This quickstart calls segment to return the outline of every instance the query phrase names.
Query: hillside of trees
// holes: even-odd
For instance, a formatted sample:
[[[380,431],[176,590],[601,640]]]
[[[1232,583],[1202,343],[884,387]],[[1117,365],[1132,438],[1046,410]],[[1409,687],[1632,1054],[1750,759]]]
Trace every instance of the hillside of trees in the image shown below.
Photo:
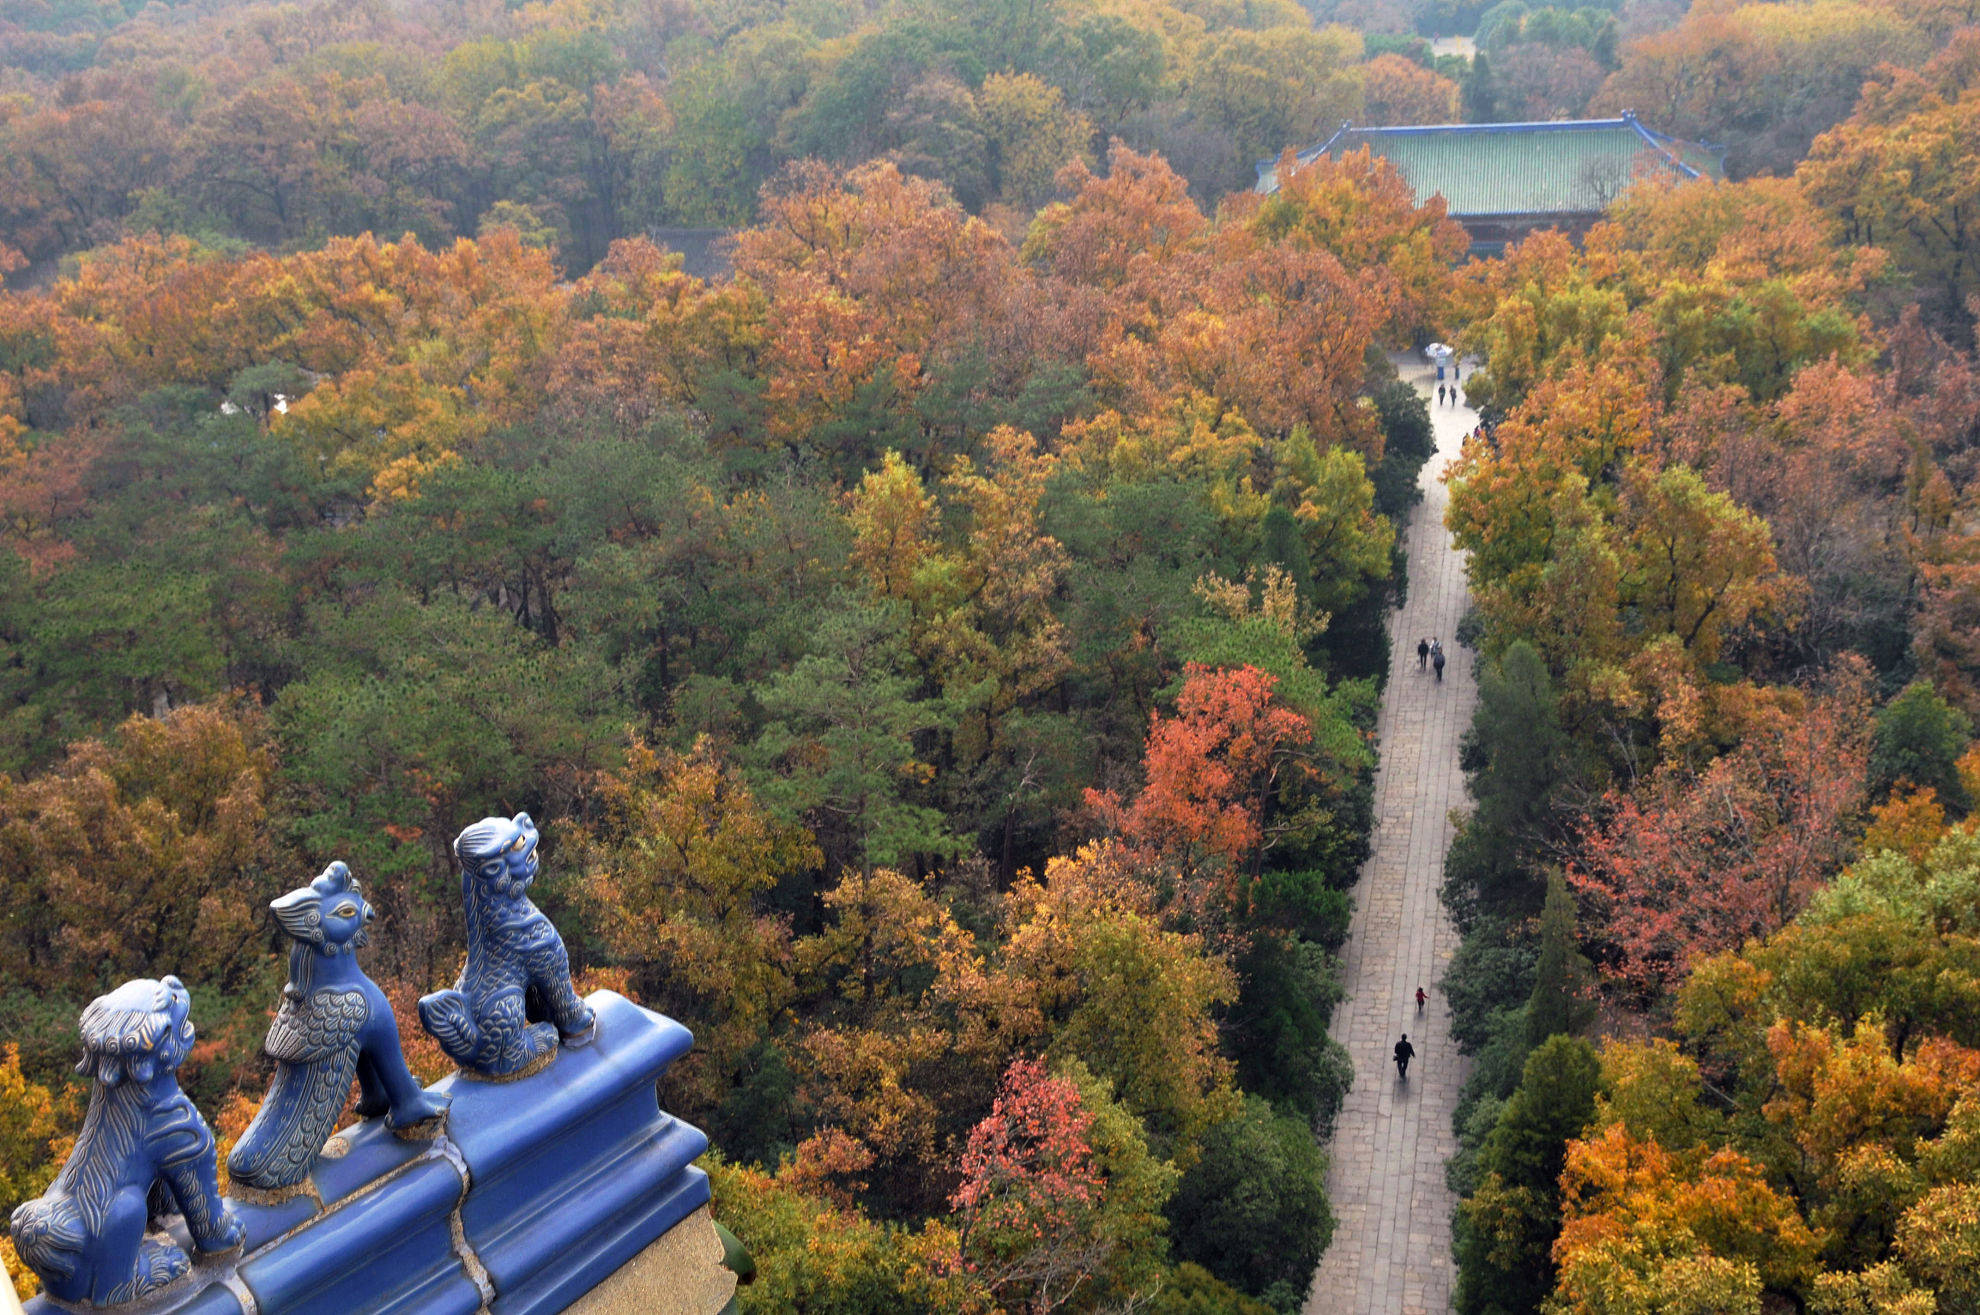
[[[1407,8],[1225,0],[246,5],[0,0],[0,1064],[0,1213],[46,1185],[80,1122],[73,1024],[90,997],[128,977],[173,970],[190,985],[202,1040],[183,1078],[226,1136],[245,1127],[264,1078],[257,1048],[284,974],[266,902],[343,857],[382,913],[365,962],[401,1006],[453,977],[462,946],[449,841],[478,816],[528,809],[545,829],[540,901],[559,920],[581,976],[681,1018],[698,1039],[662,1098],[713,1135],[717,1209],[758,1258],[744,1310],[1289,1312],[1331,1232],[1321,1147],[1352,1074],[1326,1030],[1370,812],[1374,717],[1429,414],[1385,354],[1440,336],[1484,361],[1466,387],[1487,421],[1450,471],[1450,526],[1469,553],[1481,705],[1464,753],[1476,806],[1448,857],[1445,897],[1465,941],[1443,989],[1474,1065],[1457,1129],[1461,1311],[1975,1313],[1980,1207],[1980,363],[1974,356],[1980,40],[1971,9],[1906,0]],[[1256,161],[1355,122],[1541,118],[1627,109],[1663,130],[1727,144],[1733,183],[1634,188],[1580,246],[1551,233],[1469,263],[1464,232],[1365,153],[1299,170],[1270,198],[1244,192]],[[730,274],[695,278],[655,235],[687,226],[733,230]],[[1474,35],[1476,62],[1431,54],[1429,36]]]
[[[1165,157],[1204,207],[1252,181],[1255,163],[1328,135],[1344,121],[1381,124],[1542,119],[1633,110],[1662,131],[1726,145],[1733,176],[1790,173],[1817,136],[1849,115],[1862,85],[1885,67],[1919,71],[1974,14],[1973,7],[1888,0],[1677,6],[1673,0],[1612,0],[1592,6],[1349,0],[1303,7],[1292,0],[679,0],[642,4],[590,0],[504,5],[489,0],[276,4],[7,1],[0,3],[0,236],[42,272],[54,258],[148,233],[189,236],[212,248],[314,249],[332,236],[413,234],[427,245],[509,228],[583,274],[619,239],[679,227],[733,228],[760,221],[759,190],[792,161],[812,159],[845,169],[879,157],[935,182],[1017,245],[1068,158],[1099,159],[1111,141]],[[1429,36],[1471,35],[1480,57],[1432,56]]]
[[[1915,74],[1887,66],[1791,178],[1632,191],[1579,248],[1546,234],[1468,270],[1459,298],[1465,340],[1490,359],[1471,387],[1490,422],[1449,471],[1451,527],[1470,555],[1481,700],[1464,758],[1477,805],[1447,857],[1445,897],[1466,938],[1444,985],[1475,1066],[1457,1120],[1459,1311],[1967,1312],[1979,1309],[1980,928],[1977,868],[1980,678],[1980,367],[1973,355],[1974,284],[1945,239],[1958,208],[1923,161],[1902,204],[1883,191],[1922,148],[1919,124],[1970,113],[1979,33],[1967,30]]]
[[[79,1005],[123,976],[174,969],[191,985],[203,1041],[186,1081],[237,1129],[260,1085],[257,1041],[282,979],[265,902],[336,856],[351,862],[384,914],[369,968],[402,1001],[452,977],[461,945],[450,838],[482,813],[527,809],[544,823],[548,873],[538,888],[593,985],[617,985],[690,1024],[699,1043],[667,1086],[669,1108],[712,1131],[724,1214],[769,1257],[754,1302],[945,1310],[1196,1291],[1200,1309],[1296,1306],[1328,1228],[1317,1143],[1350,1076],[1326,1033],[1350,885],[1367,844],[1371,725],[1400,514],[1428,451],[1427,412],[1373,344],[1441,314],[1463,234],[1365,158],[1318,171],[1271,200],[1242,193],[1207,216],[1161,160],[1117,147],[1102,174],[1074,163],[1020,247],[893,163],[792,169],[764,194],[765,223],[739,234],[734,278],[704,284],[644,239],[625,239],[575,281],[509,229],[436,247],[358,236],[286,256],[150,235],[90,251],[51,284],[0,298],[4,680],[5,924],[9,1199],[45,1182],[76,1110],[65,1074]],[[1045,1119],[1064,1139],[998,1155],[998,1121]]]
[[[568,270],[581,274],[603,259],[613,241],[668,226],[743,226],[759,219],[759,189],[792,160],[812,159],[843,168],[886,157],[906,173],[937,181],[1016,243],[1067,159],[1104,153],[1109,141],[1163,154],[1205,204],[1253,179],[1254,163],[1363,115],[1363,41],[1345,26],[1317,27],[1295,0],[1075,0],[1042,6],[1034,0],[572,1],[511,6],[477,0],[296,4],[75,4],[6,0],[0,19],[0,231],[33,261],[149,231],[286,249],[313,247],[334,235],[413,233],[428,245],[506,227],[558,250]],[[1373,91],[1382,107],[1440,120],[1451,114],[1455,86],[1424,69],[1376,70]]]

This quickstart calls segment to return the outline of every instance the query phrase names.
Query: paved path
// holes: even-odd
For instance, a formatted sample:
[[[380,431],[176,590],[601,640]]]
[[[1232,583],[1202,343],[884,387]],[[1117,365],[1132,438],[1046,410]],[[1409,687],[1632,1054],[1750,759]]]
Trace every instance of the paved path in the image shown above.
[[[1449,1035],[1449,1014],[1436,985],[1458,941],[1438,899],[1443,858],[1452,833],[1448,813],[1466,804],[1457,743],[1470,721],[1475,695],[1470,652],[1457,647],[1453,635],[1468,602],[1461,558],[1442,523],[1447,495],[1438,477],[1477,418],[1468,408],[1436,406],[1427,369],[1405,367],[1403,375],[1430,396],[1439,452],[1423,469],[1424,496],[1408,534],[1408,605],[1391,617],[1392,667],[1379,718],[1380,756],[1373,851],[1361,874],[1349,936],[1342,953],[1347,999],[1336,1011],[1331,1030],[1352,1057],[1355,1076],[1333,1138],[1328,1186],[1338,1225],[1305,1307],[1306,1315],[1448,1315],[1454,1283],[1448,1220],[1455,1201],[1444,1182],[1444,1163],[1456,1148],[1450,1123],[1464,1071]],[[1441,684],[1415,664],[1417,638],[1440,637],[1451,659]],[[1390,1051],[1405,1031],[1417,1051],[1406,1086],[1396,1080]],[[1424,1015],[1416,1016],[1412,997],[1420,984],[1432,997]]]

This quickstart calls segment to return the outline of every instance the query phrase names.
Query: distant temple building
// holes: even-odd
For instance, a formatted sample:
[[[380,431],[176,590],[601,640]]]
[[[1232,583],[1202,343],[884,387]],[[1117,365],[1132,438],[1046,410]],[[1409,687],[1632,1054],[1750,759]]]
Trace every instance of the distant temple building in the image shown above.
[[[1527,123],[1360,127],[1345,123],[1330,139],[1297,154],[1299,164],[1365,147],[1394,164],[1421,201],[1438,194],[1445,198],[1449,214],[1469,232],[1473,255],[1493,254],[1532,232],[1554,227],[1579,238],[1612,202],[1638,176],[1661,173],[1681,178],[1722,178],[1724,148],[1680,140],[1645,126],[1630,112],[1619,118]],[[1277,161],[1260,161],[1257,190],[1267,194],[1277,189]]]

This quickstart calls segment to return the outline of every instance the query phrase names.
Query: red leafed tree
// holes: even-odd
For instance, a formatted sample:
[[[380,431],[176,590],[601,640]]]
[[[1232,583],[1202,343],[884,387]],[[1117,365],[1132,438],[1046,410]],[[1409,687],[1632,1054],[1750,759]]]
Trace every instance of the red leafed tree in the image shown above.
[[[1105,1188],[1088,1134],[1094,1120],[1074,1082],[1049,1075],[1042,1060],[1018,1058],[1006,1069],[992,1112],[972,1129],[962,1163],[963,1182],[950,1199],[958,1223],[958,1245],[964,1263],[998,1293],[1029,1293],[1028,1310],[1051,1310],[1100,1267],[1112,1245],[1093,1223]]]
[[[1290,777],[1310,775],[1311,726],[1306,717],[1279,702],[1273,693],[1277,677],[1250,666],[1221,669],[1190,663],[1174,718],[1153,714],[1144,757],[1146,785],[1130,804],[1111,791],[1088,790],[1085,801],[1132,844],[1191,870],[1212,855],[1239,870],[1256,861],[1279,832],[1268,819],[1268,806]]]
[[[1585,831],[1566,875],[1581,895],[1583,920],[1612,953],[1604,972],[1634,993],[1644,997],[1670,985],[1697,959],[1780,929],[1797,914],[1816,885],[1834,875],[1847,861],[1863,803],[1870,727],[1866,671],[1858,660],[1842,665],[1830,688],[1798,712],[1776,707],[1761,717],[1739,746],[1701,768],[1669,762],[1632,793],[1611,790],[1598,817]]]

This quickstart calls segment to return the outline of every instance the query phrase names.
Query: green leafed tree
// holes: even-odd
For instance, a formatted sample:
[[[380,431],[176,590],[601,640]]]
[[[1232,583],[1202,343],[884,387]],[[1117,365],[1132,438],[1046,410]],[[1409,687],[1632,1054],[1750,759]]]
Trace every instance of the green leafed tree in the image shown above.
[[[939,811],[921,801],[933,772],[917,744],[953,722],[940,697],[924,697],[915,678],[907,641],[907,610],[895,602],[839,593],[818,620],[809,652],[787,670],[774,673],[755,692],[767,719],[751,750],[760,798],[790,819],[807,821],[826,848],[826,857],[865,868],[909,865],[918,856],[948,856],[963,846]]]
[[[1579,1034],[1593,1021],[1596,1010],[1592,967],[1579,948],[1574,900],[1563,876],[1555,870],[1548,875],[1546,898],[1540,919],[1538,956],[1534,987],[1527,1004],[1527,1026],[1529,1041],[1537,1047],[1556,1034]]]
[[[1872,789],[1880,795],[1904,782],[1936,791],[1938,799],[1957,815],[1971,806],[1956,763],[1968,747],[1973,735],[1972,720],[1941,697],[1927,681],[1916,681],[1878,711],[1869,767]]]
[[[438,957],[451,958],[460,913],[449,845],[462,824],[482,815],[523,811],[548,816],[562,811],[579,772],[605,764],[621,738],[626,710],[610,670],[584,649],[550,649],[495,608],[474,607],[441,593],[424,602],[393,590],[349,609],[321,608],[303,676],[284,688],[273,709],[273,724],[287,764],[285,795],[293,816],[290,838],[310,854],[343,857],[358,871],[381,882],[385,915],[377,950],[387,971],[428,978]]]
[[[1561,724],[1554,683],[1540,654],[1524,641],[1515,641],[1498,661],[1487,664],[1480,678],[1477,709],[1459,753],[1477,806],[1464,823],[1445,860],[1445,900],[1463,925],[1489,909],[1513,912],[1535,909],[1545,889],[1532,860],[1550,827],[1553,794],[1571,776],[1571,743]]]
[[[1214,1126],[1204,1135],[1201,1159],[1183,1176],[1169,1211],[1176,1256],[1199,1263],[1226,1282],[1282,1311],[1296,1310],[1304,1298],[1315,1267],[1335,1225],[1324,1189],[1325,1157],[1306,1123],[1275,1113],[1270,1103],[1248,1095],[1236,1116]]]
[[[1585,1041],[1556,1035],[1529,1055],[1519,1088],[1506,1104],[1479,1157],[1481,1177],[1477,1190],[1461,1203],[1456,1222],[1455,1248],[1459,1267],[1455,1305],[1461,1315],[1528,1315],[1539,1310],[1553,1288],[1552,1244],[1560,1229],[1560,1180],[1569,1140],[1580,1136],[1593,1118],[1600,1071],[1594,1051]]]

